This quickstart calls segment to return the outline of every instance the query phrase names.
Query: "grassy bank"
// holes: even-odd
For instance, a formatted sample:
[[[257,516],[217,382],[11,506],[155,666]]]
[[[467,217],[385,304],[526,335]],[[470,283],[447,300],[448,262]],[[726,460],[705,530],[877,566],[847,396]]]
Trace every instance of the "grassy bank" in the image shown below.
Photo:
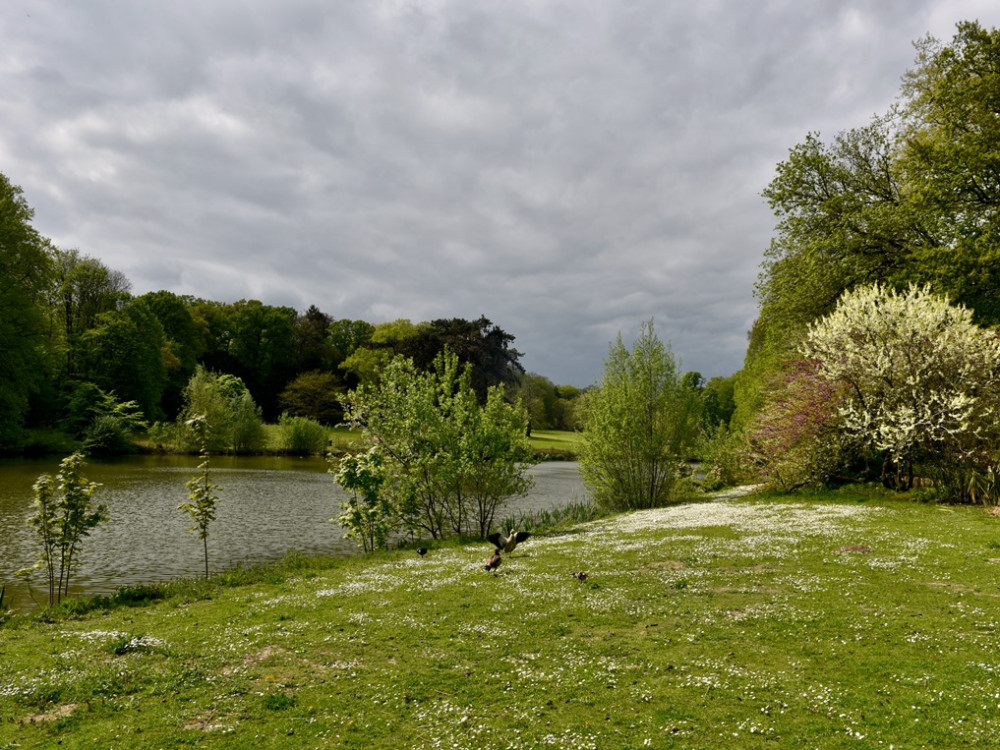
[[[575,460],[582,440],[582,433],[571,431],[547,430],[532,430],[530,437],[531,445],[538,455],[544,459],[553,460]]]
[[[581,433],[569,431],[545,430],[535,430],[530,437],[531,444],[540,460],[575,460],[581,438]],[[343,428],[329,428],[328,450],[336,454],[342,454],[358,450],[362,444],[360,430]],[[284,446],[284,435],[278,424],[265,424],[264,429],[265,435],[264,452],[268,454],[280,455],[287,452]],[[142,452],[158,452],[170,448],[153,442],[146,434],[136,438],[136,449]],[[71,444],[61,443],[60,448],[68,452],[75,447]]]
[[[1000,737],[1000,662],[995,643],[1000,614],[1000,521],[979,508],[937,508],[850,493],[805,497],[722,500],[612,517],[529,540],[503,562],[496,577],[483,571],[484,545],[434,547],[422,558],[411,551],[334,562],[294,562],[244,579],[179,589],[163,600],[44,623],[17,619],[0,630],[0,747],[170,747],[188,744],[225,747],[538,748],[985,747]]]

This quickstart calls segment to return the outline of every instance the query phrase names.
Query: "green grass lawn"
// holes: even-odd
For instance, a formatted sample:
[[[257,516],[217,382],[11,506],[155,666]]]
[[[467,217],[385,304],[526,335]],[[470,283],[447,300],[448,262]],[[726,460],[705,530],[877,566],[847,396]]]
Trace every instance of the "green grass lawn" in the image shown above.
[[[316,747],[381,748],[985,748],[1000,738],[1000,655],[996,649],[1000,614],[1000,520],[978,508],[911,504],[855,493],[717,500],[616,516],[530,539],[503,562],[496,577],[482,570],[486,544],[434,546],[424,558],[405,550],[363,559],[289,563],[246,585],[178,586],[179,594],[158,602],[42,622],[18,618],[0,629],[0,748]]]
[[[530,437],[531,445],[537,452],[555,457],[561,456],[568,458],[574,457],[579,449],[582,438],[582,433],[570,431],[546,430],[532,430]]]

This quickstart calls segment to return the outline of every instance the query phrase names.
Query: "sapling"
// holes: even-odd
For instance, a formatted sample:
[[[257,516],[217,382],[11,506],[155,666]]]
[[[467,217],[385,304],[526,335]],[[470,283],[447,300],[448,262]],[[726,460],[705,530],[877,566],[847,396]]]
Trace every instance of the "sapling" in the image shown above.
[[[73,566],[80,562],[80,543],[95,527],[108,518],[106,505],[92,505],[93,494],[100,485],[89,481],[80,473],[85,457],[78,450],[61,462],[56,477],[46,474],[41,475],[33,486],[36,513],[26,520],[36,531],[42,546],[42,555],[35,567],[42,567],[46,570],[49,605],[59,603],[68,593]]]
[[[189,501],[179,505],[178,509],[188,514],[194,523],[189,529],[197,534],[203,544],[205,573],[205,579],[209,578],[209,562],[207,542],[210,524],[215,518],[217,497],[213,492],[218,489],[209,479],[209,455],[206,433],[207,426],[205,416],[199,415],[187,421],[199,441],[202,461],[198,468],[200,473],[186,483],[189,493]]]
[[[341,514],[334,520],[346,530],[345,536],[360,540],[365,553],[386,547],[387,538],[396,521],[392,505],[382,491],[386,476],[383,456],[378,447],[374,446],[366,452],[346,456],[335,465],[331,465],[330,471],[338,485],[352,494],[340,504]]]

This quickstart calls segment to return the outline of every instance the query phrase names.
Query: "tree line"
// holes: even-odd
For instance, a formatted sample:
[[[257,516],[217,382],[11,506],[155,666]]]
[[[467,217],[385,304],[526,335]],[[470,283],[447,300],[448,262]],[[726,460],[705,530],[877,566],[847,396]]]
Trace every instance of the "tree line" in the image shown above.
[[[745,365],[736,379],[734,433],[730,452],[744,459],[743,468],[785,487],[870,478],[903,490],[928,481],[942,497],[957,501],[983,495],[976,488],[994,485],[1000,439],[993,424],[998,407],[996,327],[1000,322],[1000,31],[963,21],[949,44],[930,37],[917,41],[915,65],[904,75],[899,98],[887,112],[826,141],[814,132],[792,148],[763,193],[778,220],[758,281],[759,315],[750,333]]]
[[[655,506],[680,499],[686,490],[681,464],[687,451],[707,462],[707,485],[760,480],[778,489],[870,481],[944,501],[1000,504],[1000,204],[1000,31],[963,21],[949,45],[929,37],[918,42],[915,66],[904,76],[900,97],[890,111],[825,143],[815,132],[792,148],[763,194],[779,219],[758,280],[759,315],[750,333],[744,368],[732,378],[733,418],[697,427],[689,388],[697,374],[678,376],[672,355],[647,323],[629,351],[620,340],[611,347],[603,379],[584,400],[581,466],[593,498],[615,509]]]
[[[76,250],[59,249],[32,227],[33,212],[19,187],[0,175],[0,452],[29,451],[48,430],[82,441],[110,423],[136,426],[176,420],[184,411],[199,371],[230,377],[229,391],[244,389],[263,420],[274,423],[282,416],[307,418],[329,426],[343,420],[341,398],[360,385],[373,382],[396,354],[410,358],[419,369],[430,369],[436,356],[447,348],[470,367],[470,385],[482,402],[491,386],[504,385],[509,396],[522,395],[531,412],[532,425],[539,428],[573,428],[572,404],[581,389],[553,384],[545,377],[524,372],[513,336],[483,316],[476,320],[453,318],[414,323],[407,319],[378,323],[355,319],[336,319],[313,304],[304,312],[247,299],[230,303],[179,295],[163,290],[134,296],[127,276]]]

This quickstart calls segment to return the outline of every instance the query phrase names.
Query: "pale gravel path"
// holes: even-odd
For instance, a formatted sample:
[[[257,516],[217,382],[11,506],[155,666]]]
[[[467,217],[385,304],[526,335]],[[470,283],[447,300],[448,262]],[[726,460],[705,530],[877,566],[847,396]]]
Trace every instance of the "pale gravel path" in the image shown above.
[[[748,495],[753,493],[760,489],[763,485],[759,484],[753,484],[728,488],[709,495],[712,500],[721,500],[721,501],[734,499]]]

